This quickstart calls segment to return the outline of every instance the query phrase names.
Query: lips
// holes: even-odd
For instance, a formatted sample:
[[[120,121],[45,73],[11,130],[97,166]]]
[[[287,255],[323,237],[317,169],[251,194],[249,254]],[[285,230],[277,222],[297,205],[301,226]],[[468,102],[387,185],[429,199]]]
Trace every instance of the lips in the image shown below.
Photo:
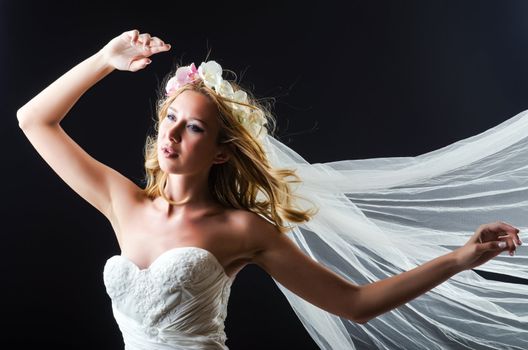
[[[178,155],[178,154],[175,149],[169,146],[162,146],[161,150],[162,150],[165,156],[170,157],[177,157]]]

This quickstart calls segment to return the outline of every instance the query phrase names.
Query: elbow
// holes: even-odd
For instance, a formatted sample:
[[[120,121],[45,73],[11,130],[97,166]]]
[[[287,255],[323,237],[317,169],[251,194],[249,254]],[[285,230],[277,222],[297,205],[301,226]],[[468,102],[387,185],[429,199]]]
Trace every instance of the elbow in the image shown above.
[[[361,324],[363,324],[367,323],[370,319],[366,318],[355,318],[353,321],[353,322]]]
[[[25,105],[17,110],[16,114],[18,122],[19,128],[25,130],[29,128],[33,128],[35,126],[53,126],[59,124],[54,122],[49,122],[43,119],[38,113],[34,113],[31,109],[29,110]]]
[[[19,128],[24,129],[27,125],[27,118],[24,117],[23,107],[19,109],[18,109],[16,114],[18,122]]]
[[[369,317],[365,317],[365,315],[361,315],[357,313],[359,312],[354,312],[356,313],[352,313],[352,314],[348,319],[355,323],[363,324],[367,323],[370,319]]]
[[[26,130],[34,125],[36,121],[30,119],[31,115],[23,108],[25,107],[20,107],[22,108],[18,109],[16,114],[19,128],[23,130]]]
[[[349,315],[348,319],[355,323],[364,324],[368,322],[371,318],[366,315],[365,311],[362,307],[361,294],[361,286],[354,286],[353,291],[353,297],[349,299],[352,300],[352,305],[349,305],[351,310],[348,315]]]
[[[367,323],[370,319],[370,317],[367,317],[364,312],[360,311],[361,310],[361,306],[357,302],[353,302],[350,306],[351,311],[348,314],[348,319],[353,322],[363,324]],[[359,299],[355,298],[353,298],[357,301]]]

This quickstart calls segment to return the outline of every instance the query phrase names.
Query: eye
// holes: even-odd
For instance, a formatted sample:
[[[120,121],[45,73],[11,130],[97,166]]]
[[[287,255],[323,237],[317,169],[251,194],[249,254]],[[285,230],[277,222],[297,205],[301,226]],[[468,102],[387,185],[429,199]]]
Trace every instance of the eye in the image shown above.
[[[199,127],[194,124],[189,124],[188,127],[194,132],[203,132],[203,129]],[[175,117],[176,118],[173,114],[167,114],[166,120],[167,119],[171,121],[175,121]]]
[[[195,125],[194,124],[190,124],[189,126],[193,132],[203,132],[203,130]]]

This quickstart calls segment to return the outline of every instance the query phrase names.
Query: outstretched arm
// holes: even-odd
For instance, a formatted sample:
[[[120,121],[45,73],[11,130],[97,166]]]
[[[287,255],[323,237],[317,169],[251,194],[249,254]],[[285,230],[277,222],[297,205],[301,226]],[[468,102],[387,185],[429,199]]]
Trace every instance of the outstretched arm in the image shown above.
[[[258,227],[258,238],[262,248],[255,256],[252,262],[260,266],[276,280],[294,293],[311,303],[331,313],[359,323],[365,323],[377,316],[408,302],[435,287],[459,272],[482,264],[506,250],[515,251],[515,242],[520,243],[516,228],[501,222],[493,223],[480,226],[475,233],[463,247],[432,260],[413,269],[379,281],[359,286],[351,283],[332,271],[318,263],[304,253],[286,236],[277,231],[273,225],[258,218],[253,225],[253,232]],[[499,241],[505,242],[505,247],[499,246]]]
[[[121,70],[136,71],[145,67],[151,59],[147,58],[156,53],[169,50],[170,47],[157,38],[150,38],[150,34],[141,34],[136,30],[125,32],[113,39],[98,52],[72,68],[33,98],[18,110],[17,115],[19,126],[40,155],[63,180],[77,193],[105,215],[112,221],[114,207],[125,198],[131,198],[140,189],[134,183],[111,168],[94,159],[67,135],[59,124],[71,108],[87,90],[115,69]]]

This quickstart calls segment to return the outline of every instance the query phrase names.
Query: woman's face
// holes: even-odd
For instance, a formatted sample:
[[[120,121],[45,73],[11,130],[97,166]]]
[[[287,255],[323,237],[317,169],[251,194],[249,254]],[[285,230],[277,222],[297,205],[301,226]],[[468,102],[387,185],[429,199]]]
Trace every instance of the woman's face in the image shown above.
[[[224,148],[217,145],[217,137],[220,127],[217,117],[218,111],[215,104],[204,95],[196,91],[186,90],[177,97],[170,106],[159,126],[158,139],[158,159],[161,169],[167,173],[192,174],[208,171],[213,164],[221,163],[227,160],[227,155],[223,152]]]

